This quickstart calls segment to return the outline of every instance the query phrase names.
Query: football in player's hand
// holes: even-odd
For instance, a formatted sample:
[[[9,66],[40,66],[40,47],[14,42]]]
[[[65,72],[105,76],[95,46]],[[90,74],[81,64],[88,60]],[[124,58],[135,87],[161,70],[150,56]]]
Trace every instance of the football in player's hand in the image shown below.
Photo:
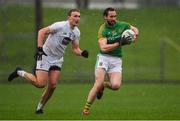
[[[125,30],[122,34],[122,37],[126,39],[126,41],[127,41],[131,42],[129,43],[134,42],[135,38],[136,37],[135,32],[130,29]]]

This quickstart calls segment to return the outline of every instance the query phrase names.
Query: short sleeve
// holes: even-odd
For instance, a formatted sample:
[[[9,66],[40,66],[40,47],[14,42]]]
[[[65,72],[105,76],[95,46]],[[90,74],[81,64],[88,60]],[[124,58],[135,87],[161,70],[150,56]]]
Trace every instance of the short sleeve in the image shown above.
[[[98,33],[98,40],[100,38],[104,38],[105,36],[103,32],[105,25],[106,24],[104,24],[100,26]]]
[[[74,41],[75,42],[78,44],[79,44],[80,38],[80,31],[77,27],[74,33],[75,34]]]
[[[121,22],[124,24],[125,28],[125,30],[128,29],[130,29],[130,24],[126,22]]]
[[[53,32],[57,32],[57,31],[62,29],[65,23],[63,22],[57,22],[49,26],[50,30]]]

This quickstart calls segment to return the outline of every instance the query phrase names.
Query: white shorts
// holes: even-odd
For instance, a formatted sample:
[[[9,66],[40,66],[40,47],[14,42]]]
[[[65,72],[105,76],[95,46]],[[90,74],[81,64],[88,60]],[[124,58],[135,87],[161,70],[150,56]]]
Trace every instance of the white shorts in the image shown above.
[[[63,57],[57,60],[58,59],[48,56],[44,56],[43,54],[42,59],[43,60],[38,60],[36,65],[36,69],[38,70],[42,70],[49,71],[51,67],[55,67],[53,66],[58,67],[61,69],[62,65],[64,60]]]
[[[95,69],[100,68],[104,68],[107,73],[118,72],[122,72],[122,59],[118,57],[111,56],[103,54],[99,54],[98,53],[97,58]]]

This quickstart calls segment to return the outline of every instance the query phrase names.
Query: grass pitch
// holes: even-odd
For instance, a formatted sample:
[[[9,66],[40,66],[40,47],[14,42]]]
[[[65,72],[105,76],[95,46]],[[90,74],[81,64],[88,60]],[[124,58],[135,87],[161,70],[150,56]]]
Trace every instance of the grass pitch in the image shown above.
[[[180,95],[179,91],[180,85],[154,84],[124,84],[121,89],[115,92],[106,89],[104,96],[101,100],[96,100],[91,109],[90,115],[87,117],[82,117],[81,112],[85,104],[87,95],[92,85],[93,84],[59,84],[56,89],[54,94],[46,106],[43,115],[37,115],[34,113],[36,105],[38,102],[43,90],[39,89],[27,84],[16,84],[12,82],[8,84],[0,84],[0,97],[1,95],[0,104],[0,119],[19,119],[17,120],[26,119],[39,119],[58,120],[62,119],[71,120],[73,119],[78,120],[87,119],[85,120],[104,119],[112,120],[115,119],[121,120],[130,119],[136,119],[140,120],[155,119],[161,120],[180,119]]]

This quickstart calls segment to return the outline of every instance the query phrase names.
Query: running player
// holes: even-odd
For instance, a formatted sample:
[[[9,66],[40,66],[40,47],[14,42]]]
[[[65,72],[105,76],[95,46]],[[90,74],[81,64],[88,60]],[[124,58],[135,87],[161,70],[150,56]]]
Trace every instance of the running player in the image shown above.
[[[29,81],[30,83],[39,88],[47,87],[42,96],[37,106],[36,111],[37,114],[42,114],[43,112],[43,108],[53,93],[57,85],[57,81],[59,80],[61,68],[63,63],[63,58],[65,51],[66,48],[69,43],[72,43],[72,49],[75,54],[83,57],[88,58],[88,51],[84,50],[83,52],[79,47],[80,32],[77,26],[78,26],[80,19],[80,11],[77,9],[71,9],[68,13],[68,19],[67,21],[63,21],[57,22],[47,27],[43,28],[38,32],[37,47],[36,59],[37,59],[36,71],[36,75],[29,73],[18,67],[9,75],[8,80],[8,81],[12,81],[14,79],[18,77],[23,77]],[[44,42],[46,35],[48,35],[48,36],[46,40],[44,44]]]
[[[122,79],[122,51],[121,49],[122,45],[130,44],[128,40],[129,38],[130,37],[125,38],[121,37],[122,32],[127,29],[131,29],[135,32],[136,36],[136,40],[135,41],[137,40],[138,30],[137,28],[125,22],[119,21],[116,20],[117,16],[116,10],[113,8],[107,8],[106,10],[105,8],[103,15],[105,22],[105,23],[101,25],[98,34],[98,41],[100,49],[100,53],[97,55],[97,59],[95,69],[95,81],[94,85],[90,91],[85,105],[82,114],[84,115],[88,115],[89,113],[90,108],[94,101],[97,96],[97,99],[101,99],[101,98],[103,94],[104,88],[108,88],[113,90],[117,90],[120,88]],[[106,73],[109,79],[109,82],[104,82],[105,77]]]

